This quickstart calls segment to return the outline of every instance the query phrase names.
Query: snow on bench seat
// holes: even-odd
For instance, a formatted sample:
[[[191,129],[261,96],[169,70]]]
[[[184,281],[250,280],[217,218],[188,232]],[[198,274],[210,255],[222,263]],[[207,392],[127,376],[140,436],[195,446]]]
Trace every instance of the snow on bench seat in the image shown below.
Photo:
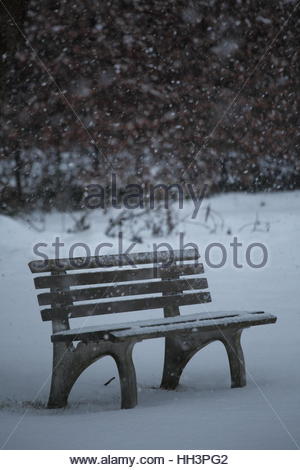
[[[261,324],[275,323],[276,316],[263,312],[235,311],[219,311],[187,315],[180,317],[161,318],[153,320],[147,320],[106,325],[79,328],[62,331],[55,334],[51,338],[53,342],[62,341],[95,340],[95,341],[104,340],[115,341],[137,337],[141,340],[145,338],[152,338],[165,336],[170,332],[176,332],[181,333],[188,331],[209,330],[235,326],[238,328],[243,328]]]

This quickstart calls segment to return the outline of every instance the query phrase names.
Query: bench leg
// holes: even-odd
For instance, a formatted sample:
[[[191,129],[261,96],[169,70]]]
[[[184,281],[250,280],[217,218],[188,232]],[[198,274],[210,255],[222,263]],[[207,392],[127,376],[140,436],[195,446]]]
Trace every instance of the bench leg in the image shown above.
[[[165,355],[163,375],[161,384],[161,388],[172,390],[176,388],[179,382],[182,373],[189,360],[200,350],[212,342],[217,340],[222,342],[226,349],[229,361],[231,376],[231,384],[232,388],[237,387],[242,387],[246,385],[246,378],[244,356],[240,341],[242,330],[229,330],[221,332],[216,330],[211,332],[198,332],[188,336],[179,336],[169,337],[165,339]]]
[[[132,358],[132,351],[135,343],[124,343],[112,344],[107,342],[105,343],[90,343],[88,344],[80,343],[75,350],[62,343],[53,344],[53,368],[50,394],[48,404],[48,408],[61,408],[66,406],[69,394],[74,384],[83,371],[90,365],[98,359],[106,355],[112,356],[115,360],[119,371],[121,391],[121,408],[132,408],[136,406],[137,402],[137,389],[135,369]]]
[[[132,357],[132,351],[135,343],[124,343],[116,345],[116,347],[113,356],[116,362],[118,369],[120,379],[121,395],[121,409],[127,409],[134,408],[137,404],[137,386],[135,369]]]
[[[161,383],[160,387],[169,390],[174,390],[177,386],[184,368],[187,364],[194,353],[190,351],[184,351],[179,338],[166,337],[165,342],[165,354],[163,374]]]
[[[70,352],[65,344],[63,343],[54,345],[53,354],[53,367],[51,385],[49,398],[47,408],[61,408],[66,406],[69,394],[72,387],[78,375],[74,376],[74,370],[72,376],[70,373]]]
[[[225,346],[228,356],[230,368],[231,376],[231,387],[234,388],[238,387],[242,387],[246,385],[246,379],[245,364],[243,352],[240,340],[241,336],[242,330],[237,331],[232,333],[226,333],[222,341]]]
[[[68,346],[66,343],[55,343],[53,346],[53,368],[51,386],[48,404],[48,408],[61,408],[66,406],[67,404],[68,397],[73,386],[83,371],[98,359],[106,355],[110,355],[111,346],[106,343],[103,344],[93,343],[86,344],[80,343],[75,350],[72,344]]]

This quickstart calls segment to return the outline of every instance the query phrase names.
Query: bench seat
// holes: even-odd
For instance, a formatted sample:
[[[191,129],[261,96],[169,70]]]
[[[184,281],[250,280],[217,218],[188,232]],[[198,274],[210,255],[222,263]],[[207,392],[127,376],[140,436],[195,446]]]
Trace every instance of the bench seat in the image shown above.
[[[133,339],[140,340],[167,336],[170,333],[182,333],[190,331],[192,333],[199,330],[204,331],[227,328],[225,327],[246,328],[252,326],[276,322],[276,316],[264,312],[234,311],[220,311],[186,315],[179,317],[175,317],[163,318],[115,324],[70,329],[56,333],[51,338],[52,342],[64,341],[113,341],[111,342]]]

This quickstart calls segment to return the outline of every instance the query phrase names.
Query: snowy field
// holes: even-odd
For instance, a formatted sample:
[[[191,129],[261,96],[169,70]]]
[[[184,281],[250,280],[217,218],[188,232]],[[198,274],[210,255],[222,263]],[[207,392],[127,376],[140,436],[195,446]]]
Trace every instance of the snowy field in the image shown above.
[[[0,272],[1,278],[0,351],[0,445],[6,449],[296,449],[300,444],[300,192],[249,195],[231,194],[210,199],[211,207],[223,216],[224,228],[218,226],[215,234],[198,224],[203,221],[203,210],[195,221],[187,219],[177,228],[186,232],[186,241],[197,243],[202,255],[208,243],[221,242],[227,247],[228,257],[225,267],[218,269],[206,267],[213,302],[199,307],[195,306],[183,310],[190,312],[217,310],[263,310],[278,315],[277,324],[250,328],[243,333],[242,339],[247,367],[248,385],[241,389],[230,389],[230,377],[225,349],[221,343],[213,343],[195,356],[184,371],[179,388],[175,391],[158,390],[163,364],[163,339],[145,341],[136,345],[134,354],[139,388],[139,405],[133,410],[119,410],[120,395],[116,367],[111,358],[101,359],[81,376],[71,392],[68,409],[60,410],[46,410],[45,405],[48,396],[52,357],[50,338],[51,323],[41,321],[32,279],[27,263],[34,258],[32,247],[35,242],[52,243],[58,235],[68,248],[74,242],[86,242],[92,247],[103,241],[114,242],[103,235],[106,222],[98,212],[93,212],[91,230],[76,234],[69,234],[61,228],[73,225],[66,215],[63,223],[61,214],[48,215],[45,232],[38,233],[21,221],[0,216]],[[252,242],[265,243],[270,258],[265,268],[254,269],[245,265],[245,249]],[[233,267],[231,243],[235,234],[243,244],[239,255],[244,267],[239,269]],[[136,246],[134,251],[150,250],[154,242],[159,243],[162,239],[150,239]],[[178,234],[174,233],[166,240],[178,249]],[[180,213],[180,218],[192,212],[192,206],[187,205]],[[153,318],[161,315],[159,311],[151,311],[143,317]],[[257,213],[260,223],[253,232],[253,224]],[[112,319],[97,317],[97,323]],[[106,381],[115,376],[116,380],[105,386]],[[137,318],[138,314],[128,314],[128,319]],[[116,252],[116,246],[107,252]]]

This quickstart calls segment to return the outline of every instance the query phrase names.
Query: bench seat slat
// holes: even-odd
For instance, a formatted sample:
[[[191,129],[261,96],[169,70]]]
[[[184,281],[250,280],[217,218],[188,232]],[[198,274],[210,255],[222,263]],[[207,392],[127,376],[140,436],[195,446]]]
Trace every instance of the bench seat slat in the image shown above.
[[[148,282],[144,283],[124,284],[120,284],[116,286],[109,286],[78,289],[56,293],[50,292],[38,294],[38,300],[40,306],[68,303],[79,301],[100,299],[105,298],[129,296],[162,292],[168,290],[174,291],[174,293],[194,289],[207,289],[208,287],[207,279],[203,278],[194,278],[186,280],[187,279]]]
[[[189,335],[198,330],[206,331],[211,330],[219,330],[227,327],[234,328],[245,328],[258,325],[273,323],[276,321],[276,317],[271,318],[270,315],[256,314],[255,313],[247,316],[229,316],[225,318],[221,318],[202,320],[196,320],[192,325],[189,323],[184,323],[177,325],[167,325],[164,327],[160,326],[156,328],[155,326],[142,328],[138,330],[124,331],[119,331],[113,334],[114,338],[117,340],[127,340],[131,338],[133,339],[138,335],[142,339],[147,339],[165,336],[169,334],[179,332],[177,333],[189,332]]]
[[[141,264],[146,264],[165,263],[167,266],[171,261],[196,260],[200,257],[198,250],[194,249],[187,249],[185,250],[179,250],[151,252],[143,252],[124,254],[97,256],[99,257],[82,257],[59,259],[49,259],[45,261],[32,261],[29,263],[29,267],[32,273],[55,272],[83,269],[92,269],[104,267],[133,266]]]
[[[233,311],[221,311],[219,312],[210,312],[160,319],[148,320],[126,323],[88,327],[73,329],[56,333],[51,338],[53,342],[62,341],[77,341],[81,340],[94,341],[105,340],[114,341],[118,341],[137,338],[138,340],[166,336],[171,333],[190,331],[200,329],[204,331],[229,327],[243,328],[261,324],[276,323],[276,316],[263,312]]]
[[[209,292],[198,292],[200,293],[186,294],[181,294],[165,296],[143,298],[128,300],[103,302],[99,303],[86,304],[45,309],[41,310],[42,319],[46,321],[65,317],[66,315],[70,318],[74,318],[98,315],[109,314],[142,310],[162,308],[166,307],[170,305],[177,306],[190,305],[200,303],[210,302],[211,298]]]
[[[154,268],[152,267],[148,268],[132,269],[134,268],[116,271],[102,271],[55,275],[36,277],[34,281],[36,289],[57,288],[66,289],[71,286],[78,286],[98,284],[142,280],[157,279],[163,276],[165,279],[174,277],[177,272],[179,276],[188,275],[204,274],[203,264],[200,263],[196,264],[188,264],[179,266],[161,267]]]
[[[248,311],[213,311],[215,312],[196,313],[173,317],[148,319],[132,321],[126,321],[119,323],[113,323],[98,325],[93,325],[81,327],[59,332],[53,336],[53,338],[62,337],[71,337],[81,335],[99,333],[106,333],[112,330],[116,331],[121,330],[126,330],[138,327],[163,325],[184,323],[201,318],[202,320],[228,317],[249,313]],[[260,314],[265,312],[256,312]]]

